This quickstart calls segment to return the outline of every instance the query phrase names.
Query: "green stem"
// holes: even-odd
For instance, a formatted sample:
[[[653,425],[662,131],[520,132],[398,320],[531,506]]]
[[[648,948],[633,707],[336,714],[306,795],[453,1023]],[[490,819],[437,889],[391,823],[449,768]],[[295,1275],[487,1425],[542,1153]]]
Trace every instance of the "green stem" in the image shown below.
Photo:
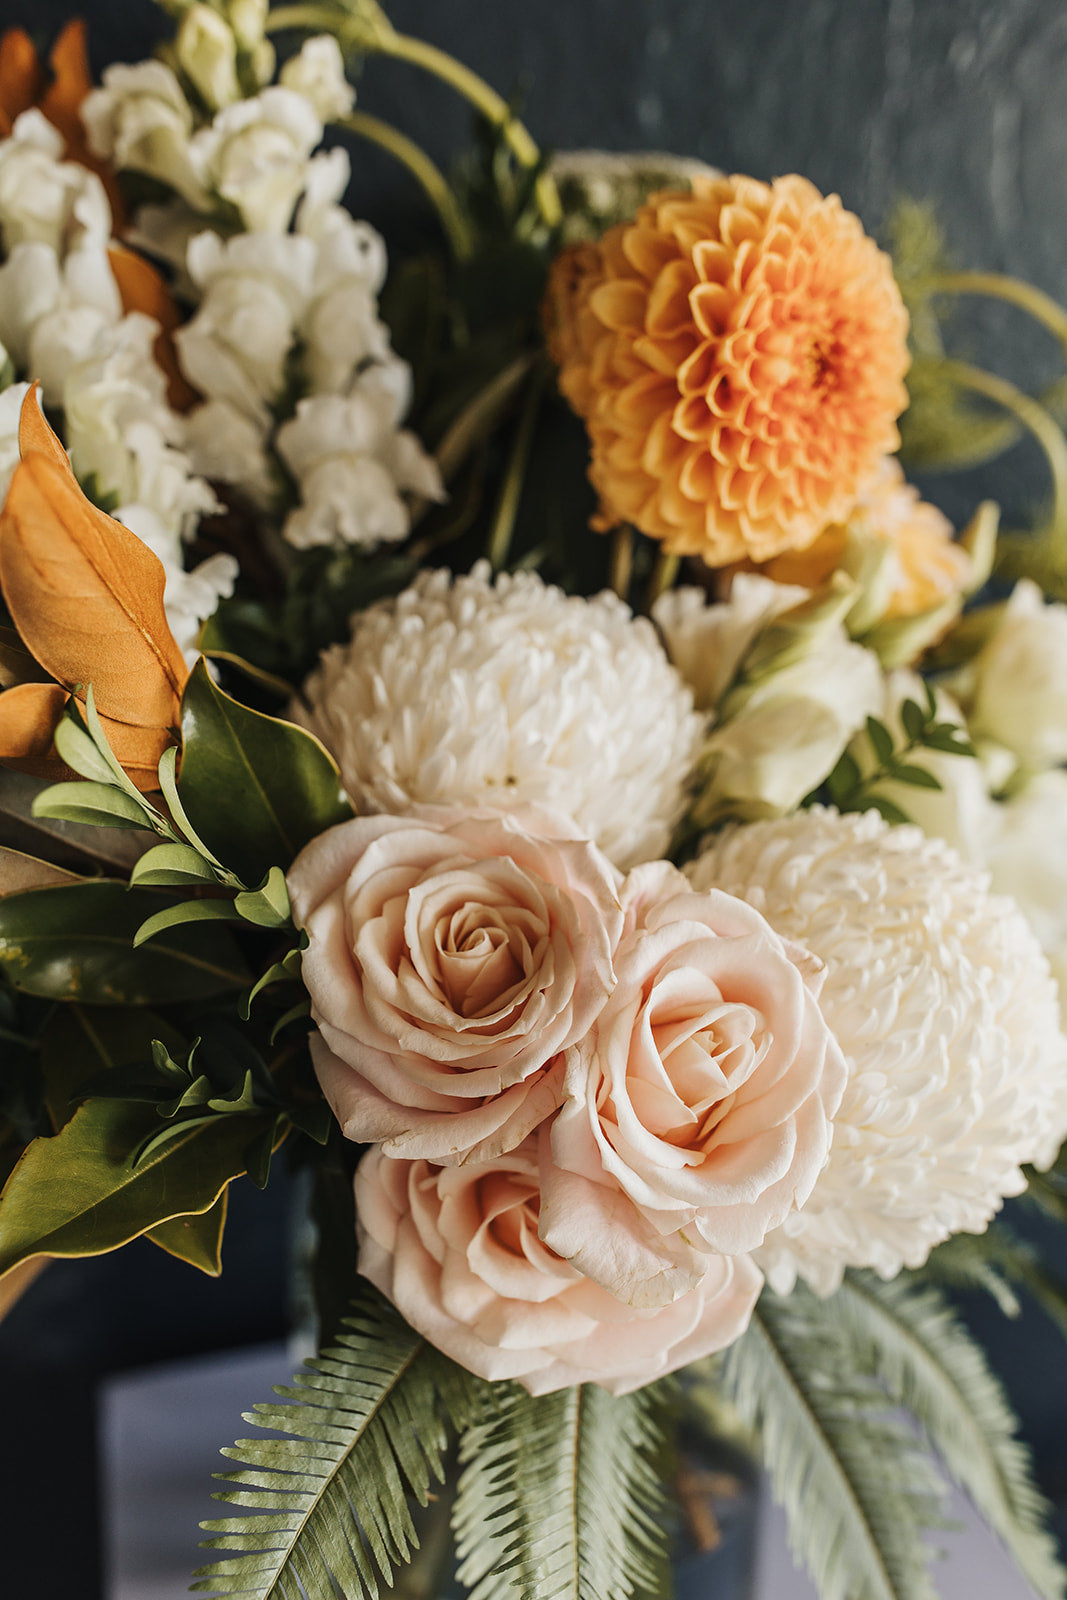
[[[341,13],[328,7],[311,3],[295,3],[270,10],[265,27],[270,32],[293,30],[330,32],[337,38],[343,47],[383,55],[415,65],[446,83],[501,132],[517,161],[526,168],[536,168],[542,156],[536,143],[501,95],[469,68],[433,44],[395,31],[376,7],[373,19]],[[536,192],[543,221],[552,228],[559,225],[563,214],[554,180],[545,172],[537,178]]]
[[[999,405],[1011,413],[1031,432],[1045,453],[1052,477],[1054,499],[1052,521],[1053,534],[1067,544],[1067,440],[1062,429],[1042,405],[1007,380],[961,361],[945,360],[943,369],[948,377]]]
[[[386,150],[412,173],[433,205],[457,260],[469,260],[473,252],[473,244],[469,230],[446,180],[440,170],[419,145],[387,122],[363,111],[353,111],[341,119],[338,125]]]
[[[677,578],[681,559],[678,555],[672,555],[661,549],[657,557],[648,585],[645,600],[645,612],[650,612],[656,600],[665,592],[673,586]]]
[[[625,524],[616,528],[612,535],[612,544],[609,569],[609,578],[610,586],[619,597],[625,601],[628,597],[632,575],[634,551],[634,531],[630,525]]]
[[[494,572],[501,571],[507,560],[525,479],[532,443],[546,383],[546,373],[543,369],[535,373],[529,385],[508,461],[503,483],[487,544],[487,556]]]
[[[1031,285],[1003,274],[969,272],[955,272],[941,275],[933,283],[932,290],[936,293],[974,294],[1000,299],[1019,307],[1049,330],[1067,353],[1067,313],[1053,298]]]

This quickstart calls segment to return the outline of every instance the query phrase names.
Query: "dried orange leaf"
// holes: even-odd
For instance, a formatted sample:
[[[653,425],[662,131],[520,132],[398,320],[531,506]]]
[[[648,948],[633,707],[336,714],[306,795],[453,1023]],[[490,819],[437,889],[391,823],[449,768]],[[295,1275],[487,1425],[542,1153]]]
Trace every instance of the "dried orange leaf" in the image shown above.
[[[15,27],[7,30],[0,39],[0,136],[10,137],[15,119],[36,103],[41,89],[42,72],[34,44],[24,29]]]
[[[34,451],[47,455],[63,468],[73,480],[73,471],[66,453],[58,437],[48,423],[41,408],[39,396],[39,383],[35,381],[26,395],[20,410],[18,437],[20,455],[24,457]]]
[[[161,332],[153,345],[155,358],[168,380],[167,398],[172,408],[183,412],[189,410],[198,398],[198,393],[188,382],[181,370],[172,336],[182,319],[163,277],[153,266],[134,252],[119,245],[108,249],[108,261],[117,284],[125,313],[140,311],[160,323]]]
[[[0,693],[0,761],[32,776],[58,778],[66,775],[67,768],[54,749],[54,733],[69,698],[67,691],[56,684],[22,683]]]

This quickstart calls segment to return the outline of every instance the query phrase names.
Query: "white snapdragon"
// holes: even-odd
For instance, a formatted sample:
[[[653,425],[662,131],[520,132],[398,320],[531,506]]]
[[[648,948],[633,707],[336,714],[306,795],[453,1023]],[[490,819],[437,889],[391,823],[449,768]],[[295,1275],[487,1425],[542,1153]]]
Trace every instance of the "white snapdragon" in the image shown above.
[[[278,84],[264,89],[258,96],[229,105],[217,114],[210,126],[199,131],[191,141],[190,154],[207,186],[236,208],[247,231],[283,232],[288,226],[298,199],[306,187],[313,152],[323,137],[323,124],[308,98]]]
[[[211,232],[199,235],[189,247],[188,270],[204,296],[195,317],[175,335],[183,367],[191,382],[209,398],[226,401],[265,428],[269,421],[271,404],[279,398],[285,382],[287,360],[310,294],[316,249],[310,240],[297,235],[244,234],[224,242]]]
[[[957,689],[975,737],[1007,748],[1023,768],[1035,773],[1067,762],[1067,604],[1045,602],[1039,587],[1027,579],[1017,583],[994,633],[958,680]]]
[[[19,441],[19,422],[23,400],[30,386],[27,382],[11,383],[0,392],[0,504],[6,496],[12,476],[20,458]]]
[[[239,568],[234,556],[220,553],[209,557],[188,573],[182,566],[180,544],[150,508],[137,504],[119,508],[116,518],[150,548],[160,561],[165,571],[164,607],[169,628],[191,667],[198,656],[197,639],[203,621],[212,615],[220,599],[231,595]]]
[[[63,261],[49,244],[27,241],[16,246],[0,270],[0,337],[18,367],[40,379],[47,404],[60,405],[66,370],[92,350],[101,334],[121,320],[121,299],[103,247],[87,242],[75,247]]]
[[[714,710],[732,682],[744,656],[758,634],[779,615],[809,598],[806,588],[778,583],[761,576],[738,572],[733,579],[728,601],[711,605],[704,590],[685,586],[669,590],[656,600],[651,614],[661,633],[670,659],[693,691],[696,705],[703,710]]]
[[[1051,770],[1036,775],[1011,799],[994,807],[995,831],[988,844],[987,863],[994,889],[1015,899],[1041,943],[1059,988],[1062,1014],[1067,1006],[1067,771]]]
[[[262,509],[269,508],[278,491],[278,472],[267,453],[265,429],[226,399],[213,399],[195,408],[185,417],[184,444],[196,471],[205,477],[223,482],[239,490],[251,504]]]
[[[37,109],[31,109],[17,118],[11,137],[0,142],[0,234],[5,252],[9,254],[20,243],[42,243],[61,253],[86,238],[106,243],[111,230],[111,209],[100,177],[77,163],[63,161],[64,139]]]
[[[338,120],[351,110],[355,100],[355,91],[345,78],[343,57],[337,40],[331,35],[322,35],[305,41],[299,53],[286,62],[280,73],[280,82],[284,87],[302,95],[308,100],[323,123]]]
[[[399,430],[396,386],[390,384],[390,373],[403,365],[395,362],[393,368],[371,367],[348,396],[317,395],[299,402],[295,416],[277,431],[277,449],[300,485],[302,504],[289,515],[283,531],[287,541],[299,548],[342,543],[370,546],[402,539],[410,529],[410,513],[402,496],[406,491],[437,499],[444,494],[437,466],[410,433]]]
[[[175,43],[177,59],[207,105],[214,109],[226,106],[241,98],[241,90],[237,74],[237,43],[233,31],[221,14],[208,5],[195,2],[184,12]]]
[[[386,258],[383,240],[369,224],[351,218],[342,207],[331,203],[301,206],[297,230],[317,246],[312,296],[303,321],[306,373],[312,393],[345,393],[368,362],[383,362],[390,358],[389,333],[377,315],[377,294],[385,278]]]
[[[104,71],[102,87],[89,92],[80,109],[92,150],[117,168],[141,172],[169,185],[198,211],[210,210],[213,202],[200,174],[193,138],[194,117],[175,74],[161,62],[153,60],[134,65],[114,64]]]

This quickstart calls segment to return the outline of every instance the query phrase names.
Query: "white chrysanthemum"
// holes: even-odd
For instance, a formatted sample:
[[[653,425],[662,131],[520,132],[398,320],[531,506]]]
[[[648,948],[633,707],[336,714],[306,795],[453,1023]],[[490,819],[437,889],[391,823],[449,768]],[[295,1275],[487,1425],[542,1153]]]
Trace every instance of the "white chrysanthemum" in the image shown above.
[[[785,1291],[800,1274],[820,1293],[833,1292],[846,1266],[871,1266],[885,1277],[922,1264],[933,1246],[956,1231],[982,1232],[1004,1197],[1022,1192],[1024,1162],[1047,1168],[1067,1133],[1067,1041],[1060,1031],[1055,987],[1037,941],[1013,901],[989,894],[988,879],[941,841],[926,838],[914,827],[890,828],[873,812],[857,816],[816,809],[724,831],[688,870],[698,888],[715,886],[746,899],[784,936],[802,944],[825,962],[828,971],[819,1002],[846,1055],[850,1077],[837,1118],[829,1161],[805,1207],[769,1237],[758,1259],[773,1286]]]
[[[480,563],[469,576],[454,579],[448,571],[423,572],[405,593],[355,616],[351,644],[330,649],[305,687],[312,711],[305,720],[334,754],[357,810],[396,812],[418,802],[508,806],[540,802],[565,810],[621,868],[662,855],[683,807],[685,786],[696,759],[703,727],[688,690],[668,661],[649,622],[636,619],[614,594],[570,598],[532,574],[502,575],[493,584],[486,564]]]

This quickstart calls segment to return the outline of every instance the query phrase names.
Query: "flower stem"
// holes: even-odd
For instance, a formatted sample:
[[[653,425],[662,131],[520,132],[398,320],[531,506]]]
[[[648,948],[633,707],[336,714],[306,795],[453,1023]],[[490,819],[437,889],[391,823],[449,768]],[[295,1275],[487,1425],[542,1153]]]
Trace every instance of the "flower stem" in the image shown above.
[[[467,260],[472,256],[473,246],[470,232],[446,180],[440,170],[418,144],[387,122],[368,113],[356,110],[343,117],[338,125],[386,150],[412,173],[433,205],[457,260]]]
[[[1067,440],[1062,430],[1043,405],[1007,380],[964,362],[950,359],[943,362],[946,376],[1001,406],[1013,415],[1031,432],[1043,449],[1051,472],[1054,497],[1052,527],[1054,537],[1067,547]]]
[[[971,272],[954,272],[940,275],[931,286],[934,293],[974,294],[1000,299],[1019,307],[1049,330],[1067,353],[1067,312],[1050,296],[1033,286],[1009,276],[1000,274]]]
[[[543,369],[534,372],[528,387],[522,411],[516,431],[487,544],[487,556],[494,572],[500,571],[507,561],[530,456],[530,451],[546,383],[546,373]]]
[[[650,612],[655,602],[660,596],[674,585],[679,570],[681,558],[661,549],[657,556],[655,564],[649,580],[645,600],[645,611]]]
[[[612,535],[612,544],[609,569],[609,580],[611,587],[618,596],[625,601],[628,597],[632,575],[634,551],[634,530],[628,523],[616,528]]]

